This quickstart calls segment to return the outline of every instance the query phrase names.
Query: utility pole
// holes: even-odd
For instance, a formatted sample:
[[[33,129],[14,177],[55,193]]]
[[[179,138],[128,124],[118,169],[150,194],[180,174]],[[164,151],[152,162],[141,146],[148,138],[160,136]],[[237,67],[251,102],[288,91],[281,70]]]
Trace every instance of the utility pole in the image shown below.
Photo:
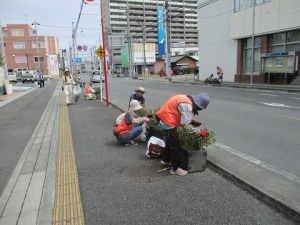
[[[75,22],[72,22],[72,34],[73,50],[73,58],[74,56],[73,61],[71,68],[73,74],[76,73],[77,75],[76,68],[76,60],[75,47],[75,43],[76,33],[73,25],[74,25]]]
[[[170,23],[169,18],[169,0],[166,0],[165,3],[165,28],[166,36],[165,34],[166,40],[165,39],[166,49],[166,71],[167,77],[169,81],[172,81],[171,74],[171,62],[170,45],[170,40],[169,23]]]
[[[39,50],[40,46],[38,41],[37,30],[36,26],[39,25],[41,25],[35,21],[35,22],[31,24],[35,26],[35,31],[36,45],[38,57],[38,68],[35,69],[40,70],[41,66],[40,65],[40,61]]]
[[[144,20],[143,29],[143,60],[144,58],[143,63],[143,67],[144,77],[146,77],[146,29],[145,22]]]
[[[2,62],[3,63],[4,75],[5,79],[8,79],[8,73],[7,64],[5,50],[3,35],[2,31],[2,27],[0,24],[0,43]]]
[[[253,80],[254,66],[254,41],[255,37],[254,39],[255,25],[255,0],[252,0],[252,18],[253,16],[252,21],[252,43],[251,48],[252,52],[251,63],[251,73],[250,82],[250,86],[251,88],[253,84]]]

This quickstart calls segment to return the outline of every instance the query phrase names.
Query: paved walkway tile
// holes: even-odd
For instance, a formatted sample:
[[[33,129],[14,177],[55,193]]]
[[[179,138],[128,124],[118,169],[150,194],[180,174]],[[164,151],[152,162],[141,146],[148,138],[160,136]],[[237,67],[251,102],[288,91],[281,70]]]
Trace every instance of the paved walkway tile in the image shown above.
[[[79,187],[77,172],[77,168],[75,159],[73,142],[72,137],[68,109],[66,105],[64,96],[62,94],[62,102],[60,118],[60,130],[58,147],[57,158],[57,170],[56,183],[55,200],[55,204],[53,218],[53,225],[66,224],[84,224],[84,219]]]

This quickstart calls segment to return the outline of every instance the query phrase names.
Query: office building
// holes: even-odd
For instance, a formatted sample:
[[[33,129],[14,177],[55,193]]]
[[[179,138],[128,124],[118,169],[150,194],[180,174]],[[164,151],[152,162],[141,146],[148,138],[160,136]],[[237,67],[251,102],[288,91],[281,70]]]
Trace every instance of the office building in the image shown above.
[[[121,65],[121,53],[120,49],[128,42],[133,43],[143,43],[145,38],[145,43],[155,43],[156,49],[157,50],[158,37],[157,28],[157,8],[166,8],[164,0],[110,0],[106,1],[103,1],[103,14],[105,35],[107,46],[110,51],[110,61],[117,65]],[[197,19],[197,0],[171,0],[173,1],[168,1],[169,17],[170,48],[177,45],[184,46],[188,49],[190,47],[197,47],[198,42]]]
[[[224,72],[223,81],[255,83],[294,84],[299,78],[300,22],[300,0],[236,0],[232,1],[210,0],[199,0],[198,22],[199,40],[199,68],[200,80],[204,80],[209,74],[216,74],[216,66],[220,66]]]

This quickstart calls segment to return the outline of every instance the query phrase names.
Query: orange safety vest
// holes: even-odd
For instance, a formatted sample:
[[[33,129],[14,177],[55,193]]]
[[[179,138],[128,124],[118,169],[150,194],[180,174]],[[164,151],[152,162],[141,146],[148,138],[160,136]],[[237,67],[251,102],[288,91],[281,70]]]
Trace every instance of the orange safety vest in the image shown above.
[[[87,87],[86,87],[85,92],[86,96],[88,94],[93,94],[90,88],[90,86],[89,86]]]
[[[180,122],[181,122],[181,115],[178,110],[178,105],[181,103],[187,103],[191,105],[191,107],[193,103],[192,102],[186,95],[176,95],[172,97],[157,111],[157,113],[156,114],[163,123],[169,126],[174,127],[178,127],[182,126]]]
[[[116,136],[127,133],[134,127],[134,124],[132,123],[129,125],[127,124],[125,120],[126,114],[125,114],[118,126],[115,128],[114,129],[114,133]],[[129,112],[128,110],[127,112]]]

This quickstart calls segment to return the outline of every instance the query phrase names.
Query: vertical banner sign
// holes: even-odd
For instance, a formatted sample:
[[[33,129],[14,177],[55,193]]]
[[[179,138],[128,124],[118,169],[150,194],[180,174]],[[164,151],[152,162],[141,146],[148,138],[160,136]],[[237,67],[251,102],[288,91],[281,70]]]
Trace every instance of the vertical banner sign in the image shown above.
[[[59,69],[58,60],[58,56],[56,55],[50,55],[50,71],[49,71],[51,75],[59,75]]]
[[[157,21],[158,39],[158,50],[160,55],[165,55],[165,32],[164,19],[165,9],[163,8],[157,8]]]
[[[128,67],[128,46],[124,47],[122,47],[121,52],[121,63],[122,67]]]

